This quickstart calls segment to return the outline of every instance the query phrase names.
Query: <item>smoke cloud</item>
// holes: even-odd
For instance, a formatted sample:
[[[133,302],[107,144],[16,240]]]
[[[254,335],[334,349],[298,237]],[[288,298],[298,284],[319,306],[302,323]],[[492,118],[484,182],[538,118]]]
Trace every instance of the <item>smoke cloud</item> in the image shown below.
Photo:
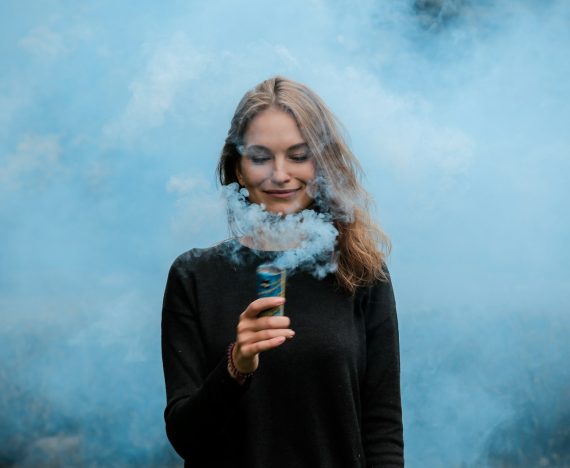
[[[335,271],[337,266],[334,254],[338,232],[333,223],[332,214],[316,212],[312,209],[306,209],[297,213],[287,214],[268,212],[263,204],[251,203],[247,198],[249,194],[246,188],[240,188],[239,184],[233,183],[223,187],[223,193],[227,203],[228,211],[228,218],[237,235],[263,240],[270,247],[264,250],[281,251],[272,262],[277,267],[288,270],[292,272],[298,268],[309,272],[318,278],[322,278],[328,274]],[[235,243],[233,251],[228,252],[235,263],[239,264],[242,260],[238,254],[239,244]]]
[[[162,414],[165,402],[159,346],[161,298],[171,260],[192,247],[207,247],[227,237],[226,210],[214,182],[214,170],[236,105],[245,91],[263,79],[280,73],[313,87],[346,126],[352,149],[364,166],[364,184],[377,201],[379,221],[394,245],[389,262],[399,315],[407,467],[513,467],[570,465],[568,361],[570,354],[570,263],[568,210],[570,161],[570,5],[564,0],[508,0],[302,1],[278,2],[269,9],[261,2],[136,2],[0,2],[1,51],[0,90],[0,466],[182,466],[165,438]],[[335,265],[323,259],[336,240],[330,221],[316,211],[277,219],[255,209],[243,216],[275,223],[276,229],[312,227],[323,242],[313,242],[307,229],[304,247],[283,262],[302,268],[311,257],[327,272]]]

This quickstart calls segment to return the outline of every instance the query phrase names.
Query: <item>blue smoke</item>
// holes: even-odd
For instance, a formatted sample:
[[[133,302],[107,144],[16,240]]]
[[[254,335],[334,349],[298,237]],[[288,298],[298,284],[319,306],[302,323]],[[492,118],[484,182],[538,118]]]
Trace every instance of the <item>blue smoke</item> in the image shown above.
[[[352,146],[366,173],[365,185],[377,200],[377,218],[394,243],[390,263],[400,318],[406,458],[410,467],[570,466],[570,392],[568,371],[570,311],[570,225],[567,214],[570,139],[567,128],[570,117],[570,5],[562,0],[532,1],[409,0],[400,2],[344,1],[281,2],[268,9],[260,2],[173,3],[167,6],[145,1],[131,4],[103,1],[93,4],[7,1],[0,5],[0,310],[0,466],[181,466],[164,435],[162,413],[165,401],[159,346],[161,298],[168,268],[175,256],[189,248],[206,246],[226,237],[225,210],[215,185],[213,172],[236,104],[247,88],[277,73],[302,81],[317,91],[346,125]]]

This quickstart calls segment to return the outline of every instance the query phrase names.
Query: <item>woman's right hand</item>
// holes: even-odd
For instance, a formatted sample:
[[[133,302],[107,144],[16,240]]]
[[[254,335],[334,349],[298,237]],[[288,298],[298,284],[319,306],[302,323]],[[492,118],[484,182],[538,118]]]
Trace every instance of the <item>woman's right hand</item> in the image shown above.
[[[237,336],[232,356],[235,367],[241,373],[252,373],[259,367],[259,353],[278,347],[285,342],[287,338],[292,338],[296,333],[289,328],[290,318],[286,316],[270,316],[258,317],[258,313],[282,304],[286,301],[281,297],[264,297],[251,302],[241,315],[237,328]]]

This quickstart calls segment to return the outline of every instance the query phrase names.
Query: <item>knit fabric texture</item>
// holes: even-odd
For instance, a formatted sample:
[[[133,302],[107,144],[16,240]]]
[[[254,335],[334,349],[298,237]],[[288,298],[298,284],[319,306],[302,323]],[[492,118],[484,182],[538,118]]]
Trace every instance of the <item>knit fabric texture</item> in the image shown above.
[[[167,436],[176,451],[190,468],[294,468],[400,467],[404,466],[398,327],[395,300],[390,276],[385,265],[389,280],[360,288],[354,297],[338,288],[331,273],[321,280],[302,270],[287,275],[285,314],[291,318],[291,327],[296,333],[295,337],[276,348],[260,354],[260,366],[244,385],[240,385],[228,374],[226,353],[228,344],[235,340],[239,316],[256,297],[255,271],[257,266],[272,260],[277,253],[255,251],[239,244],[234,239],[207,249],[194,249],[179,256],[170,268],[165,291],[162,314],[162,350],[167,398],[165,416]],[[232,250],[240,261],[240,266],[227,255]]]

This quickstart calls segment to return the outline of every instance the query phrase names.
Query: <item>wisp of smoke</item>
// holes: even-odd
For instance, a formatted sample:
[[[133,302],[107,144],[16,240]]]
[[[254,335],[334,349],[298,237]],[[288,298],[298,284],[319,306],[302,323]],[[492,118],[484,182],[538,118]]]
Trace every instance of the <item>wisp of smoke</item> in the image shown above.
[[[286,214],[269,212],[263,204],[251,203],[248,199],[249,194],[246,188],[240,188],[239,184],[233,183],[222,188],[222,193],[227,203],[228,217],[232,231],[237,235],[263,240],[264,245],[271,246],[269,250],[280,251],[273,263],[278,267],[291,271],[298,269],[307,271],[316,277],[321,278],[336,270],[337,265],[334,253],[338,232],[334,225],[332,214],[309,208],[296,213]],[[240,259],[235,248],[229,252],[233,261],[239,264]],[[240,244],[235,244],[238,249]]]

